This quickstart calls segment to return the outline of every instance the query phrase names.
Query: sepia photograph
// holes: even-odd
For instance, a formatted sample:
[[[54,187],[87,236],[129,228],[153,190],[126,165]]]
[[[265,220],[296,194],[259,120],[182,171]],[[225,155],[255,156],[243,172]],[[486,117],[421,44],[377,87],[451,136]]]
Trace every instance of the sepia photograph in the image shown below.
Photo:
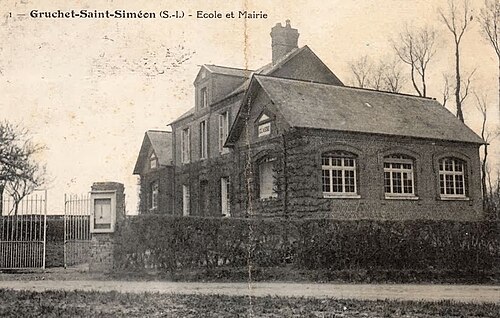
[[[0,0],[0,317],[498,317],[500,313],[500,2],[496,0],[411,0],[291,1],[240,0],[234,1]]]

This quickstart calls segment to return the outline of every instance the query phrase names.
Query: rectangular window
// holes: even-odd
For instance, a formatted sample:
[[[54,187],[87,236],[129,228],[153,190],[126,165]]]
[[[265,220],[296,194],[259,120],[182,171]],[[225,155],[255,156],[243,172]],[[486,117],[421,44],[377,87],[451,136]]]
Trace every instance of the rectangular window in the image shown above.
[[[200,108],[204,108],[208,106],[208,98],[207,89],[206,87],[202,87],[200,91]]]
[[[348,195],[352,196],[357,194],[356,177],[356,159],[351,155],[347,153],[335,153],[333,154],[323,155],[321,159],[322,165],[322,190],[324,195],[328,196],[329,195],[336,196]]]
[[[221,212],[222,216],[226,216],[227,217],[231,216],[230,209],[230,181],[229,177],[225,177],[221,178]]]
[[[190,159],[190,133],[189,128],[186,128],[182,130],[181,135],[181,162],[184,163],[189,163]]]
[[[276,177],[274,169],[274,159],[267,159],[262,161],[259,165],[259,196],[261,199],[270,198],[277,198],[277,193],[275,185],[276,183]]]
[[[159,186],[158,181],[155,181],[151,183],[150,190],[150,196],[151,194],[150,203],[150,208],[153,209],[157,209],[158,205],[158,200]]]
[[[201,123],[200,121],[200,159],[205,159],[208,157],[207,138],[207,126],[206,121],[202,121]]]
[[[414,191],[413,160],[407,156],[395,155],[384,158],[384,190],[387,197],[398,197],[413,196],[415,195]]]
[[[182,188],[183,194],[182,192],[183,206],[183,216],[189,216],[190,214],[190,191],[189,186],[185,185],[183,185]]]
[[[154,153],[154,151],[151,155],[150,160],[150,169],[154,169],[157,168],[157,159]]]
[[[465,198],[466,194],[465,189],[466,189],[465,182],[465,166],[464,162],[458,159],[452,158],[443,158],[439,163],[439,175],[440,191],[441,197],[458,198]]]
[[[229,130],[229,114],[227,111],[219,115],[219,152],[223,153],[227,151],[227,148],[224,148],[224,144],[228,136]]]

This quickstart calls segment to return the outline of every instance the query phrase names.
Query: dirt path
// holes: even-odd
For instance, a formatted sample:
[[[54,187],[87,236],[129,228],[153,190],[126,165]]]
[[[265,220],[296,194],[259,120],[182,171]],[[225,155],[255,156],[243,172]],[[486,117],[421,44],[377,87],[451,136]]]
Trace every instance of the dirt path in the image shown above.
[[[37,281],[15,280],[1,280],[0,288],[9,288],[19,290],[41,291],[59,289],[71,291],[75,289],[89,291],[115,291],[131,293],[151,292],[164,293],[199,294],[211,294],[265,296],[270,295],[292,297],[310,297],[369,300],[386,299],[401,300],[425,300],[429,301],[450,300],[461,302],[493,302],[500,303],[500,286],[474,285],[443,285],[403,284],[314,284],[292,283],[254,283],[250,285],[246,283],[201,283],[179,282],[145,282],[89,280],[41,280]]]

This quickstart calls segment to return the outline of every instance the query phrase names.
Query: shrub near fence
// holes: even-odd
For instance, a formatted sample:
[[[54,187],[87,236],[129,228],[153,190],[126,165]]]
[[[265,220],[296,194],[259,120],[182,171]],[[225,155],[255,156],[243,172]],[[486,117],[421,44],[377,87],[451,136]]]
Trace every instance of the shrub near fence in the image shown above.
[[[499,270],[500,251],[499,222],[407,221],[372,221],[366,220],[344,221],[322,219],[316,220],[236,219],[177,217],[161,215],[141,215],[129,219],[119,227],[115,257],[116,264],[123,269],[139,271],[149,268],[167,272],[189,269],[243,268],[250,264],[255,269],[287,266],[300,270],[323,270],[334,271],[349,270],[428,271],[433,270],[472,273]]]

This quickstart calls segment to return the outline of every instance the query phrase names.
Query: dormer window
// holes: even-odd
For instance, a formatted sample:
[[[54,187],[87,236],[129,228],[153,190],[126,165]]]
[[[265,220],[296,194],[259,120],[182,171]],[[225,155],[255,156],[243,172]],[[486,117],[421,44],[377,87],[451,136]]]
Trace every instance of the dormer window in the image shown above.
[[[158,165],[157,160],[157,156],[156,158],[154,151],[151,155],[150,160],[150,169],[153,169],[157,168]]]
[[[272,119],[267,115],[266,114],[262,114],[259,119],[258,122],[258,127],[257,136],[260,137],[266,136],[271,134],[271,123]]]
[[[200,89],[200,108],[204,108],[208,106],[208,98],[207,89],[208,88],[204,87]]]

